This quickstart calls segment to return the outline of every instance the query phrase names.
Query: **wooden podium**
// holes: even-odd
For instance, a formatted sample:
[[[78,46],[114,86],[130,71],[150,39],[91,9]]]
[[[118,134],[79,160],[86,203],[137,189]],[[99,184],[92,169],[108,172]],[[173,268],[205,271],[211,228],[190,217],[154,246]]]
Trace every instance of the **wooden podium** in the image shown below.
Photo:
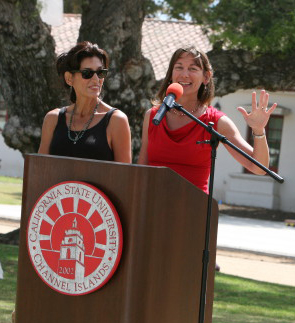
[[[16,323],[78,323],[82,322],[93,323],[198,323],[198,318],[202,271],[202,257],[204,246],[207,209],[207,195],[167,167],[153,167],[42,155],[27,155],[25,163],[18,273],[16,308]],[[100,289],[90,294],[78,296],[70,296],[59,293],[50,288],[39,278],[30,261],[27,249],[26,236],[26,229],[31,210],[39,196],[50,187],[61,182],[70,180],[87,182],[104,192],[115,206],[121,220],[123,232],[123,250],[121,260],[116,272],[107,284]],[[212,319],[212,311],[214,282],[218,208],[215,200],[212,207],[210,258],[208,273],[206,315],[205,323],[210,323]]]

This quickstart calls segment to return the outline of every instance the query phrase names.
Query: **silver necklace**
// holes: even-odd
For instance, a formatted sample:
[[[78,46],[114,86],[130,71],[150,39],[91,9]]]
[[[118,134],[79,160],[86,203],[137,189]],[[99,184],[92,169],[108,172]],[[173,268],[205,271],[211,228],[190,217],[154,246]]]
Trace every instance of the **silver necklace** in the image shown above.
[[[98,107],[98,104],[96,105],[90,118],[85,124],[83,129],[80,131],[72,131],[75,133],[75,137],[73,139],[71,135],[71,130],[73,119],[76,109],[76,103],[71,113],[70,120],[68,128],[68,138],[75,144],[76,144],[78,140],[82,138],[82,137],[89,127],[93,119]]]

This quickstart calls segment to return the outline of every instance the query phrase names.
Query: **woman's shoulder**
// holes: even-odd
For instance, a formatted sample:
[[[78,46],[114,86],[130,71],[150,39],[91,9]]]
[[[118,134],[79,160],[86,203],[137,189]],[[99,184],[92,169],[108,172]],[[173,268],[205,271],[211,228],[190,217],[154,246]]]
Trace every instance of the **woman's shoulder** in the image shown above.
[[[120,109],[114,108],[104,103],[104,111],[101,111],[106,113],[104,119],[108,125],[109,130],[112,131],[120,131],[120,129],[127,128],[125,127],[129,128],[129,124],[127,115],[122,111]]]
[[[54,108],[56,109],[51,110],[48,112],[47,113],[45,116],[45,120],[55,120],[57,119],[62,108]]]
[[[61,112],[64,113],[66,113],[67,109],[67,107],[62,107],[64,108],[56,108],[51,110],[46,114],[44,119],[44,123],[48,125],[53,125],[55,126],[57,124],[58,118]]]
[[[122,111],[119,109],[113,107],[109,105],[102,101],[101,102],[102,112],[109,113],[111,113],[112,117],[112,119],[127,119],[127,115]]]
[[[209,117],[211,117],[219,119],[221,116],[225,116],[226,114],[220,110],[212,106],[208,106],[207,110],[207,115],[208,113]]]

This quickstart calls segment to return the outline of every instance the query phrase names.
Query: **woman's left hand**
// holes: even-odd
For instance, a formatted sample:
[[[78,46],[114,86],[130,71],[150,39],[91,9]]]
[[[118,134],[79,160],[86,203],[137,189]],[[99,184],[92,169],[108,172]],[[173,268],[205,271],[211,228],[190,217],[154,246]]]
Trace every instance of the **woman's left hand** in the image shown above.
[[[269,118],[271,114],[275,109],[277,105],[275,102],[270,109],[266,108],[268,107],[269,94],[264,91],[266,90],[262,90],[260,93],[259,103],[257,107],[256,95],[256,91],[252,93],[252,110],[249,114],[246,111],[243,107],[239,107],[237,108],[242,114],[249,127],[251,127],[253,132],[258,135],[260,135],[264,133],[264,129],[268,122]]]

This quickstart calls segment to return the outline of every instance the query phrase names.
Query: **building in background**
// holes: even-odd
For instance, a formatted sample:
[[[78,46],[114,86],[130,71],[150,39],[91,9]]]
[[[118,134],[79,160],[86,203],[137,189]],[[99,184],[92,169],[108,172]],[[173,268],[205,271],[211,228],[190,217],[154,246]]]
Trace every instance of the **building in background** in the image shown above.
[[[270,150],[271,161],[270,168],[285,178],[285,183],[281,185],[268,176],[259,176],[248,173],[239,163],[238,164],[221,144],[218,150],[215,173],[214,190],[214,197],[219,201],[230,204],[253,206],[275,209],[279,209],[284,211],[295,212],[295,202],[293,196],[293,189],[295,185],[295,173],[292,162],[295,158],[295,151],[290,146],[295,126],[295,92],[275,92],[270,94],[271,103],[278,102],[278,107],[272,116],[266,129]],[[171,55],[176,48],[192,43],[205,52],[211,51],[211,46],[207,38],[202,32],[200,27],[190,22],[180,21],[164,21],[148,18],[143,23],[142,54],[149,59],[153,66],[156,79],[159,80],[163,78],[168,66]],[[241,114],[237,111],[236,107],[241,106],[251,109],[251,96],[252,90],[240,90],[226,96],[214,99],[213,104],[227,114],[235,123],[243,136],[251,141],[251,134]],[[63,14],[62,24],[52,25],[52,34],[56,43],[56,53],[59,54],[69,49],[76,43],[81,22],[81,15]],[[1,158],[4,144],[0,135],[0,156],[1,162],[0,175],[20,176],[17,168],[8,163],[8,168],[5,160]],[[20,153],[15,159],[19,158],[22,165],[22,157]],[[50,21],[50,15],[47,11],[47,21]]]

